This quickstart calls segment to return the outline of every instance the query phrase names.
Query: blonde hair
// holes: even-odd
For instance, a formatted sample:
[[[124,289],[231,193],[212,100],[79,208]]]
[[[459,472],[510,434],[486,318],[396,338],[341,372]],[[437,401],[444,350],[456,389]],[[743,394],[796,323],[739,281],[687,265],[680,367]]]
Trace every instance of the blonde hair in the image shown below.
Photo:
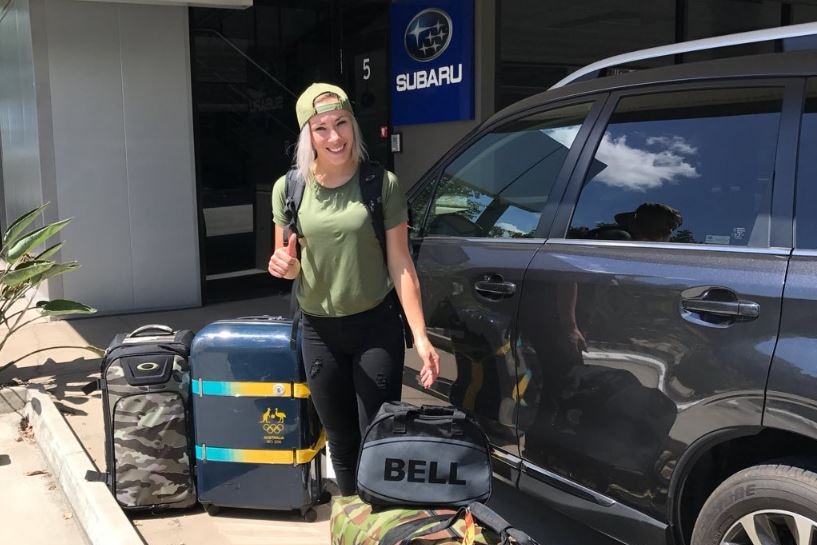
[[[307,180],[316,157],[316,153],[312,145],[311,130],[308,121],[301,130],[299,135],[294,154],[295,164],[295,168],[298,174],[303,180]],[[361,130],[357,121],[353,114],[350,111],[350,117],[353,131],[354,143],[352,150],[352,158],[357,164],[369,157],[363,142]],[[333,93],[325,93],[320,96],[328,94],[335,96]]]

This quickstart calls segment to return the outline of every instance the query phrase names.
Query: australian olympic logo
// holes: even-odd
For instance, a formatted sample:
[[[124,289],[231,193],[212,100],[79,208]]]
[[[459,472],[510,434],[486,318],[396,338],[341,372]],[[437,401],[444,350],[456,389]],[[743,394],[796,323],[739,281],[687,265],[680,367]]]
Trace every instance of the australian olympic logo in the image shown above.
[[[280,434],[283,432],[285,427],[286,413],[278,409],[277,407],[274,409],[267,407],[260,419],[259,423],[264,431],[266,433],[271,435],[270,439],[277,440],[281,440]]]
[[[418,12],[407,25],[404,35],[404,45],[409,56],[418,61],[425,62],[433,60],[443,53],[450,44],[453,27],[450,16],[443,10],[432,8]]]
[[[262,427],[266,433],[271,434],[278,434],[282,433],[284,428],[283,424],[277,423],[273,424],[265,423]]]

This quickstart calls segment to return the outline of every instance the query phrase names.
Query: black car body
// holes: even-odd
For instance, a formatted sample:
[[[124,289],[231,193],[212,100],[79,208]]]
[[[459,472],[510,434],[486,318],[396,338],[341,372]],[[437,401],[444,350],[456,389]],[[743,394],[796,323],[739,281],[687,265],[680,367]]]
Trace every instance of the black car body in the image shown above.
[[[779,537],[761,543],[786,543],[785,527],[798,545],[813,543],[795,533],[815,530],[817,504],[771,497],[761,485],[777,465],[787,474],[817,466],[817,52],[799,51],[676,65],[574,83],[528,98],[494,115],[451,150],[410,191],[411,238],[429,332],[442,358],[442,373],[434,395],[475,414],[492,441],[496,474],[522,490],[627,544],[689,544],[697,524],[695,543],[749,543],[758,527]],[[406,383],[416,385],[416,365],[409,363]],[[804,487],[815,489],[817,475],[805,472]]]

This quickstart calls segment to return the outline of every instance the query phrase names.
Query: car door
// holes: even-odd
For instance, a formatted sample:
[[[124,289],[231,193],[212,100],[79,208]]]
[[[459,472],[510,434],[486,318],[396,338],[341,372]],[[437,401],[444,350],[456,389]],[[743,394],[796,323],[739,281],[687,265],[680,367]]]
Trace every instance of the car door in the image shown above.
[[[789,265],[784,295],[779,341],[769,378],[764,422],[766,426],[791,431],[805,437],[817,438],[815,419],[817,412],[817,376],[814,364],[817,353],[817,339],[814,326],[817,321],[817,292],[815,288],[815,272],[817,268],[817,156],[814,152],[817,147],[817,77],[807,79],[799,145],[795,215],[795,248]]]
[[[437,403],[448,402],[464,409],[478,420],[500,457],[507,454],[518,469],[519,455],[516,432],[517,376],[512,340],[512,326],[520,298],[524,272],[542,241],[540,224],[548,220],[542,214],[559,182],[563,191],[579,149],[572,146],[589,132],[588,116],[593,110],[594,100],[585,100],[519,116],[486,129],[460,147],[409,199],[416,267],[422,290],[423,306],[429,334],[441,358],[441,376],[433,390]],[[408,357],[406,383],[415,385],[420,362]],[[431,404],[435,399],[428,396],[419,400]]]
[[[661,542],[666,527],[668,492],[673,471],[686,447],[714,430],[761,424],[765,383],[776,339],[790,238],[770,229],[770,217],[784,224],[791,215],[782,192],[791,190],[793,154],[782,119],[793,87],[782,80],[746,83],[702,84],[612,94],[577,167],[546,244],[537,250],[524,279],[517,344],[521,372],[531,376],[523,401],[529,409],[519,415],[523,463],[520,486],[593,520],[594,525],[626,542]],[[622,519],[638,523],[624,527]]]

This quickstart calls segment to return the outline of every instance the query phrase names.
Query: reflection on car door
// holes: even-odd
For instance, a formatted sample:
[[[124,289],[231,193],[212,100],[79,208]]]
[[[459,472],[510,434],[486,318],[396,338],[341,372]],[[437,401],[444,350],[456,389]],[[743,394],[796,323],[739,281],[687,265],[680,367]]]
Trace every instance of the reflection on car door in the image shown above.
[[[593,103],[586,101],[516,119],[480,136],[442,170],[439,177],[417,191],[410,200],[412,215],[421,235],[416,265],[422,288],[424,311],[432,340],[441,356],[441,376],[436,389],[442,399],[465,409],[479,421],[494,446],[518,458],[518,447],[515,429],[517,378],[511,340],[511,325],[519,303],[524,271],[543,240],[537,237],[543,209],[557,181],[566,182],[579,151],[570,149]],[[419,363],[408,360],[407,373],[417,373]]]
[[[586,147],[553,226],[552,238],[536,253],[526,275],[519,313],[519,370],[532,376],[519,420],[524,465],[519,487],[549,496],[553,484],[608,508],[598,526],[616,536],[615,504],[636,508],[656,521],[647,525],[658,537],[666,520],[668,488],[681,451],[712,430],[761,422],[765,382],[776,337],[788,248],[771,248],[769,233],[775,165],[782,163],[778,141],[786,83],[771,83],[754,87],[688,88],[642,96],[611,97],[601,118],[610,120],[593,130],[592,145]]]

